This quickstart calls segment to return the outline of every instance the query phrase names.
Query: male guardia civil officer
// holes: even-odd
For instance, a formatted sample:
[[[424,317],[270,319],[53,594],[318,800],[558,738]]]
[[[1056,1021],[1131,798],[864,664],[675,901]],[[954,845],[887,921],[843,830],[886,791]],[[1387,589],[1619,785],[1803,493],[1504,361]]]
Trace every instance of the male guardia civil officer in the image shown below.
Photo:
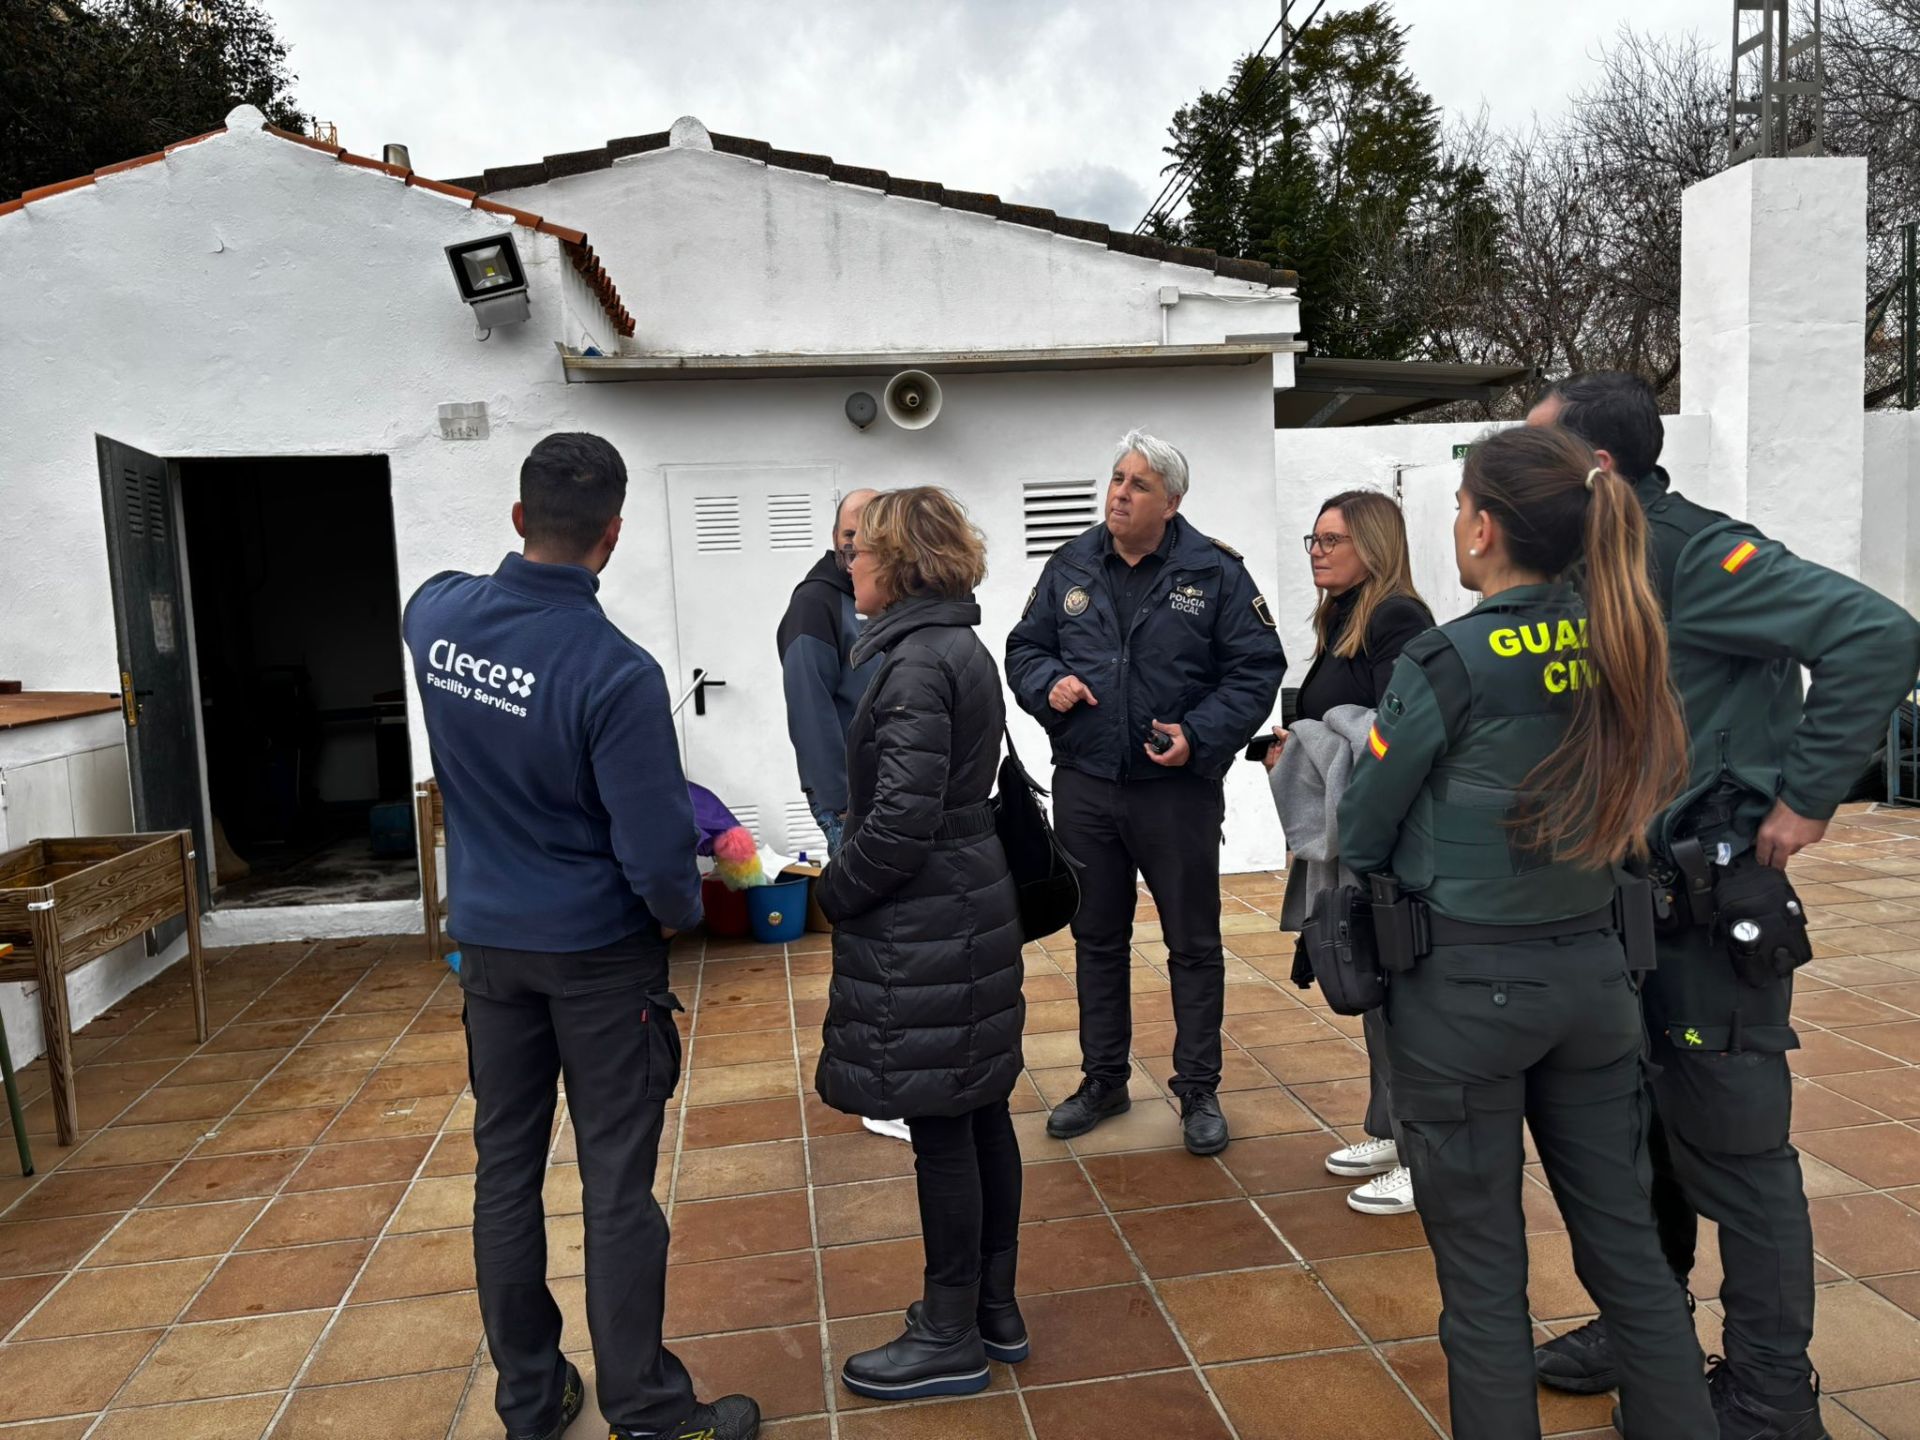
[[[1655,824],[1655,860],[1685,888],[1688,868],[1704,878],[1786,866],[1792,854],[1819,840],[1920,669],[1920,625],[1904,609],[1850,578],[1800,558],[1749,524],[1699,506],[1673,490],[1658,462],[1664,436],[1654,392],[1637,376],[1602,372],[1574,376],[1555,385],[1528,417],[1530,424],[1558,423],[1592,445],[1603,465],[1633,484],[1649,520],[1652,574],[1668,619],[1671,673],[1691,733],[1689,788]],[[1719,1224],[1726,1358],[1711,1375],[1722,1440],[1815,1440],[1826,1435],[1808,1353],[1814,1318],[1812,1236],[1797,1151],[1789,1144],[1792,976],[1738,972],[1737,927],[1708,920],[1674,927],[1658,941],[1658,968],[1646,976],[1644,1000],[1653,1063],[1655,1202],[1666,1259],[1683,1285],[1693,1265],[1697,1214]],[[1613,1384],[1614,1362],[1604,1318],[1539,1348],[1540,1378],[1555,1388],[1594,1393]],[[1803,702],[1801,667],[1813,674]]]
[[[1172,1088],[1181,1100],[1184,1143],[1195,1154],[1217,1154],[1230,1140],[1216,1092],[1221,1078],[1224,963],[1220,926],[1219,856],[1224,810],[1223,775],[1272,711],[1287,663],[1270,614],[1237,551],[1202,535],[1177,513],[1190,481],[1186,458],[1164,440],[1133,430],[1116,446],[1104,521],[1061,548],[1049,560],[1007,645],[1006,674],[1017,701],[1049,731],[1055,764],[1054,823],[1062,844],[1081,864],[1082,904],[1073,925],[1084,1081],[1049,1117],[1047,1132],[1058,1139],[1080,1135],[1130,1106],[1130,950],[1138,871],[1154,897],[1167,946],[1176,1034]]]
[[[587,1303],[600,1407],[615,1440],[646,1436],[746,1440],[758,1433],[758,1407],[743,1395],[697,1404],[686,1368],[661,1342],[669,1227],[652,1193],[665,1104],[677,1083],[681,1051],[668,984],[668,939],[701,920],[693,820],[660,666],[609,621],[596,601],[597,580],[620,536],[627,472],[616,449],[595,435],[567,433],[544,438],[523,463],[513,521],[526,546],[487,577],[447,571],[426,582],[408,604],[404,624],[446,811],[451,934],[460,942],[470,1070],[477,1107],[474,1242],[481,1315],[498,1375],[496,1406],[511,1440],[559,1440],[582,1407],[582,1378],[561,1353],[562,1317],[548,1289],[542,1192],[559,1076],[564,1072],[583,1185]]]

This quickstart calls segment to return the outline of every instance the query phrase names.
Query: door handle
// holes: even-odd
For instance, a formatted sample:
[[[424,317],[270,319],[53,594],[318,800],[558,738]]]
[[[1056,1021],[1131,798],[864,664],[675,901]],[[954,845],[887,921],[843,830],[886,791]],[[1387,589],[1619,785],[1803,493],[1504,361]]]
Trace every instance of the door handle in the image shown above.
[[[693,673],[693,680],[689,687],[675,703],[670,712],[676,714],[683,708],[688,698],[694,699],[694,711],[697,716],[706,714],[705,691],[709,688],[725,688],[727,681],[709,678],[709,673],[705,669],[696,667]]]

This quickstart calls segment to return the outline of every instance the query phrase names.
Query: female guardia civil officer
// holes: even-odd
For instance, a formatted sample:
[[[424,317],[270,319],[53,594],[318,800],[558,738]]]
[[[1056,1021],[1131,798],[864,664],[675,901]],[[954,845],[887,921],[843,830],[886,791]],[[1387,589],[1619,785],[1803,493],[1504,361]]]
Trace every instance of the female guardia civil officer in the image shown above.
[[[1474,446],[1465,464],[1453,541],[1462,585],[1485,597],[1470,614],[1410,641],[1395,666],[1373,734],[1338,811],[1342,851],[1356,875],[1390,874],[1424,911],[1426,952],[1410,971],[1390,975],[1385,1006],[1394,1116],[1400,1122],[1439,1281],[1454,1440],[1522,1440],[1540,1435],[1527,1296],[1527,1261],[1522,1204],[1523,1119],[1529,1126],[1569,1232],[1577,1274],[1615,1329],[1627,1436],[1634,1440],[1693,1440],[1718,1433],[1684,1296],[1663,1263],[1650,1205],[1640,1014],[1614,910],[1618,864],[1644,850],[1647,825],[1684,780],[1685,732],[1668,683],[1664,625],[1645,568],[1646,527],[1633,493],[1563,429],[1508,429]]]

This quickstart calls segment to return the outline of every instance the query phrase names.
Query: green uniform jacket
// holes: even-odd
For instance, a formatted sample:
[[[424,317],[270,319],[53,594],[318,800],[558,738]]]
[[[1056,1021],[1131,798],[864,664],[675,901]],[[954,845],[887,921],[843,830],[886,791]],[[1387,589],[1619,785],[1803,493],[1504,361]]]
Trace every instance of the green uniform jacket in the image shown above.
[[[1634,487],[1649,519],[1653,576],[1669,621],[1670,670],[1690,733],[1690,776],[1686,792],[1654,823],[1653,840],[1664,853],[1693,803],[1728,778],[1742,791],[1728,819],[1702,839],[1732,841],[1737,851],[1746,849],[1776,798],[1807,819],[1828,820],[1858,778],[1893,710],[1914,685],[1920,669],[1920,624],[1904,608],[1851,578],[1800,558],[1750,525],[1701,507],[1670,490],[1667,474],[1658,468]],[[1801,667],[1811,672],[1812,686],[1802,700]]]
[[[1484,601],[1467,615],[1409,641],[1394,668],[1375,725],[1338,809],[1339,845],[1343,862],[1359,876],[1389,871],[1439,915],[1489,925],[1543,923],[1587,914],[1608,903],[1617,885],[1612,870],[1577,867],[1525,847],[1512,821],[1527,775],[1558,746],[1572,717],[1579,689],[1596,681],[1586,653],[1586,608],[1570,586],[1517,586]]]

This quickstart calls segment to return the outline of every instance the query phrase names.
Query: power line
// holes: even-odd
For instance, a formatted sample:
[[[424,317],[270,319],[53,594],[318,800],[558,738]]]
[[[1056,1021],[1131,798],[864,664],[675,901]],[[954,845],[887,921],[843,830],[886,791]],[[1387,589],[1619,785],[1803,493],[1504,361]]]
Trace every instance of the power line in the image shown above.
[[[1186,183],[1165,204],[1165,213],[1170,215],[1191,191],[1206,163],[1241,127],[1242,123],[1277,77],[1285,72],[1285,65],[1301,33],[1311,27],[1327,0],[1319,0],[1303,25],[1292,30],[1273,64],[1254,91],[1201,155],[1174,177],[1175,184],[1185,175]],[[1136,235],[1144,228],[1167,195],[1167,187],[1134,228]],[[1284,10],[1281,23],[1285,23]]]

